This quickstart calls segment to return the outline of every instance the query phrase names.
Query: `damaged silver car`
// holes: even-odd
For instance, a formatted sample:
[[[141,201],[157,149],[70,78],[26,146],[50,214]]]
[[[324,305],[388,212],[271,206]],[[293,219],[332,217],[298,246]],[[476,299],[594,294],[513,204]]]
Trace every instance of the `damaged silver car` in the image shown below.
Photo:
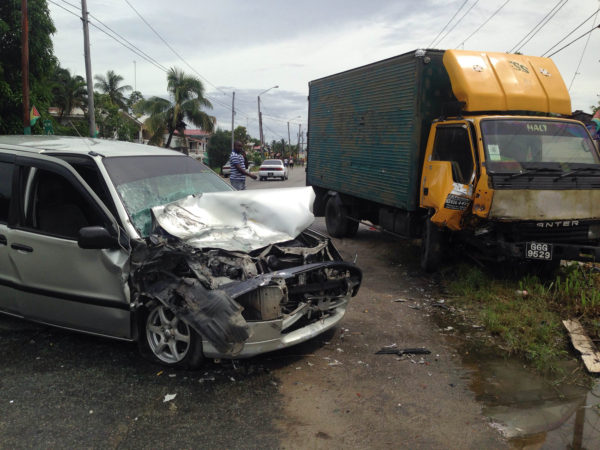
[[[0,136],[0,313],[83,332],[137,342],[143,355],[167,366],[196,368],[204,357],[243,358],[295,345],[327,331],[342,319],[350,298],[358,293],[362,274],[355,264],[344,262],[329,239],[307,228],[314,218],[310,210],[314,195],[311,188],[299,188],[237,192],[210,170],[196,160],[170,150],[121,142],[49,136]]]

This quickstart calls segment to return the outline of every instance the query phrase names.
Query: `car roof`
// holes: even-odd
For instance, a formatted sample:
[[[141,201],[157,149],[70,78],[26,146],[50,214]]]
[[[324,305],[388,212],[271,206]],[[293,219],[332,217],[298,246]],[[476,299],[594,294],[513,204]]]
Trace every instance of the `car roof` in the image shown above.
[[[176,151],[153,146],[113,140],[76,137],[72,136],[36,135],[4,135],[0,137],[0,145],[8,145],[18,147],[18,150],[39,153],[62,153],[77,154],[88,155],[91,151],[106,157],[137,156],[144,156],[148,155],[159,156],[185,156],[181,153]]]

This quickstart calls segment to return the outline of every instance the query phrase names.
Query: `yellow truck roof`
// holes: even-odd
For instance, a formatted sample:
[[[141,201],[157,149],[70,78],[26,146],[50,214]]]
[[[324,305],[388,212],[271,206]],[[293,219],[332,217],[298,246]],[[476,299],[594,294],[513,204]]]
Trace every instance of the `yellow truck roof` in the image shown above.
[[[449,75],[453,92],[458,100],[466,103],[465,110],[469,112],[488,111],[531,111],[571,115],[571,103],[569,94],[563,79],[553,61],[548,58],[513,54],[456,50],[446,50],[443,57],[443,63]]]

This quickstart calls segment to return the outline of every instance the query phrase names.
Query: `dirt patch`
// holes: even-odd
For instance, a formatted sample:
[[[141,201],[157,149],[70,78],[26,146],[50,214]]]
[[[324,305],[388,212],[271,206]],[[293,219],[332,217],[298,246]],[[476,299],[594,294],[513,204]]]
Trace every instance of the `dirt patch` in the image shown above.
[[[461,365],[458,353],[445,339],[439,328],[430,317],[430,309],[423,304],[430,302],[436,287],[433,280],[424,276],[413,261],[417,249],[404,242],[395,242],[380,234],[361,227],[356,238],[351,240],[337,240],[336,244],[344,257],[351,260],[358,253],[357,263],[365,273],[360,293],[352,302],[343,322],[321,346],[298,346],[298,353],[304,355],[294,363],[284,367],[276,375],[280,379],[286,415],[278,424],[283,433],[282,444],[284,448],[327,448],[358,447],[381,448],[399,447],[408,448],[504,448],[506,444],[497,431],[491,428],[469,388],[469,374]],[[424,347],[432,352],[428,355],[375,355],[378,349],[395,343],[399,348]]]

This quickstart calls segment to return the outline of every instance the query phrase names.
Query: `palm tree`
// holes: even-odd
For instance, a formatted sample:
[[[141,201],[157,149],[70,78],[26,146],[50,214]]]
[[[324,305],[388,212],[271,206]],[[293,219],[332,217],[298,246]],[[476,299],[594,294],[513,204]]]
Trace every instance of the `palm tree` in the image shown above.
[[[140,106],[144,113],[151,115],[145,122],[147,128],[152,134],[149,144],[155,144],[159,142],[163,134],[168,133],[168,138],[165,146],[169,148],[174,132],[178,131],[182,136],[187,125],[185,120],[209,132],[213,131],[216,119],[204,112],[202,108],[212,108],[212,104],[204,96],[204,86],[198,78],[186,75],[183,71],[172,67],[167,74],[167,88],[171,100],[158,97],[153,97],[147,100],[142,100]]]
[[[132,90],[132,86],[128,85],[119,86],[123,79],[123,77],[117,74],[114,71],[110,70],[106,72],[106,77],[99,75],[95,75],[95,80],[98,81],[94,84],[94,88],[103,92],[101,93],[107,94],[113,104],[121,108],[126,109],[127,105],[127,100],[124,93]]]
[[[62,121],[63,115],[71,113],[73,109],[78,108],[85,110],[87,106],[87,92],[85,79],[78,75],[72,76],[68,69],[57,67],[56,71],[53,78],[53,85],[52,90],[55,106],[60,107],[60,112],[59,121]]]

